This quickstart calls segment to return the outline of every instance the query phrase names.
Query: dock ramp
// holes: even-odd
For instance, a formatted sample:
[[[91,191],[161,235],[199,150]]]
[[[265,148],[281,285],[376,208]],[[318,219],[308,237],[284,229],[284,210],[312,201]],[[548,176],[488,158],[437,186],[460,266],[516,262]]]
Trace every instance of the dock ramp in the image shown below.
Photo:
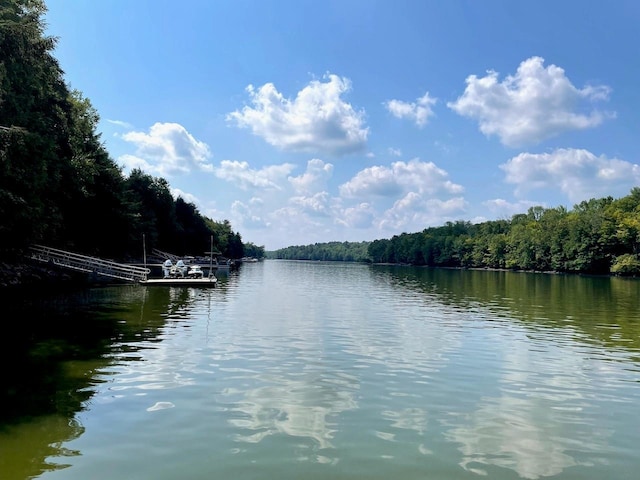
[[[79,254],[49,247],[40,245],[34,245],[30,247],[29,258],[46,263],[50,263],[60,267],[87,273],[93,273],[98,275],[131,282],[138,282],[142,280],[146,280],[150,270],[144,267],[130,265]]]

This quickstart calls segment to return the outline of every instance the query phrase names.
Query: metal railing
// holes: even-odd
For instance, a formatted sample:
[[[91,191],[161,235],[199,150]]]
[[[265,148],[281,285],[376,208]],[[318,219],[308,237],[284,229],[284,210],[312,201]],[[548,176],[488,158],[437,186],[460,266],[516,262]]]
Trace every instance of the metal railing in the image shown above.
[[[162,251],[158,249],[154,248],[152,251],[153,255],[155,255],[159,257],[172,260],[174,262],[182,258],[176,255],[166,252]]]
[[[43,262],[48,263],[82,272],[93,273],[99,275],[132,282],[137,282],[141,280],[145,280],[150,271],[148,268],[124,264],[89,256],[74,253],[40,245],[34,245],[30,247],[30,258]]]

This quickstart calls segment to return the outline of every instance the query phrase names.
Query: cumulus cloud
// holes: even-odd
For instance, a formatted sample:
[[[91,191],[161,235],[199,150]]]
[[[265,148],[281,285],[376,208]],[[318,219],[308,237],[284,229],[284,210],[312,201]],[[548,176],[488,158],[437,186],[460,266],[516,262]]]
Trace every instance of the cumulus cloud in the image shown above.
[[[209,172],[213,172],[213,166],[206,161],[210,156],[209,148],[206,143],[196,140],[182,125],[175,123],[156,123],[150,128],[148,133],[133,131],[122,134],[122,139],[133,144],[136,148],[135,155],[125,154],[118,159],[126,168],[137,167],[142,168],[146,171],[157,173],[163,176],[168,176],[179,173],[187,173],[195,169]]]
[[[640,184],[640,166],[618,159],[610,159],[603,156],[597,156],[585,149],[558,149],[551,153],[536,154],[526,153],[519,154],[500,166],[506,173],[505,181],[516,185],[516,194],[520,195],[531,190],[548,188],[561,190],[573,202],[578,202],[583,200],[612,194],[625,195],[634,186]]]
[[[595,109],[585,114],[581,103],[587,105],[592,102],[607,100],[611,89],[606,86],[586,86],[580,89],[575,87],[565,74],[563,69],[555,65],[544,67],[544,59],[536,56],[523,61],[519,66],[515,75],[510,75],[500,82],[496,71],[488,71],[486,76],[480,78],[473,74],[467,78],[465,92],[454,102],[448,102],[448,107],[461,115],[475,119],[479,122],[481,132],[488,136],[497,135],[504,145],[513,146],[537,143],[566,131],[585,129],[597,126],[612,115]]]
[[[301,212],[314,216],[319,216],[326,217],[330,216],[331,212],[329,203],[330,199],[328,192],[319,192],[311,196],[299,196],[293,197],[289,200],[291,204],[298,207]]]
[[[319,159],[312,159],[307,162],[307,168],[305,173],[296,177],[289,177],[288,179],[297,193],[304,194],[314,193],[324,189],[333,172],[333,165],[330,163],[326,163]]]
[[[405,118],[414,122],[419,127],[423,127],[428,123],[429,117],[434,115],[432,108],[436,103],[438,99],[430,97],[429,92],[426,92],[425,95],[419,98],[414,102],[406,102],[394,99],[386,102],[384,104],[388,111],[394,116],[398,118]]]
[[[118,162],[123,168],[124,172],[129,172],[135,169],[139,169],[150,174],[155,175],[162,175],[162,170],[159,165],[151,163],[144,159],[134,155],[128,154],[124,154],[118,157]]]
[[[463,192],[463,187],[448,180],[448,174],[431,162],[422,162],[416,159],[406,162],[400,161],[392,163],[390,167],[382,166],[375,166],[367,168],[359,172],[350,180],[339,187],[341,195],[345,197],[384,196],[394,196],[411,191],[421,194],[432,195],[439,192],[451,194],[457,194]]]
[[[362,150],[366,144],[369,129],[365,127],[364,111],[357,111],[342,98],[351,88],[350,80],[336,75],[328,74],[325,82],[314,80],[299,92],[294,100],[286,99],[271,82],[257,88],[249,84],[247,91],[251,100],[251,106],[246,106],[227,115],[227,120],[236,123],[239,127],[250,128],[254,134],[261,137],[270,144],[284,150],[304,152],[323,152],[335,155],[351,153]]]
[[[240,188],[245,190],[249,188],[268,189],[280,190],[282,184],[295,167],[293,164],[271,165],[258,170],[252,169],[247,162],[243,161],[227,160],[223,160],[215,170],[215,175],[219,178],[235,184]]]
[[[377,213],[371,204],[365,202],[343,209],[338,217],[336,217],[336,223],[345,227],[350,228],[365,229],[371,227]]]
[[[170,188],[170,191],[174,199],[181,197],[185,202],[195,204],[193,205],[198,205],[200,202],[198,198],[194,195],[187,192],[185,192],[177,188]]]
[[[431,225],[440,225],[448,219],[452,221],[455,217],[464,213],[466,209],[466,203],[463,197],[456,197],[445,200],[433,198],[426,198],[421,194],[414,192],[409,192],[405,196],[394,203],[393,207],[384,212],[378,222],[379,229],[395,231],[400,230],[417,231]]]
[[[258,210],[261,207],[262,203],[259,199],[254,198],[249,201],[249,205],[238,200],[234,201],[231,206],[231,213],[238,224],[253,229],[262,229],[267,228],[271,225],[267,220],[263,218]]]
[[[327,229],[325,219],[323,215],[311,215],[299,206],[291,203],[290,204],[269,213],[269,217],[273,225],[277,225],[278,236],[282,238],[288,238],[287,245],[295,244],[299,242],[304,238],[303,243],[312,243],[322,236],[322,231]]]

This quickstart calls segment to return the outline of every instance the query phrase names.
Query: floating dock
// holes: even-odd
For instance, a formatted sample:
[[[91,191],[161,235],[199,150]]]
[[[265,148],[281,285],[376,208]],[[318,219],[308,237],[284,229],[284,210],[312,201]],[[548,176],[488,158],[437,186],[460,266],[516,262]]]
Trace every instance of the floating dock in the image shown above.
[[[203,287],[212,288],[216,286],[217,282],[217,277],[211,277],[209,278],[161,278],[140,280],[138,284],[148,286],[168,286]]]

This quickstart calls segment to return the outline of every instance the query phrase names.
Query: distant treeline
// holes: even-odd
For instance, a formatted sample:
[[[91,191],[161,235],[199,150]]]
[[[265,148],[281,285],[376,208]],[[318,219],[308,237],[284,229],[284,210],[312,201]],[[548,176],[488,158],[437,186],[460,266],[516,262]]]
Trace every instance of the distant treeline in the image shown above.
[[[640,188],[635,187],[628,196],[615,200],[611,197],[583,201],[570,211],[563,207],[551,208],[531,207],[526,214],[515,215],[509,220],[498,220],[475,224],[463,221],[449,222],[443,226],[428,228],[418,233],[405,233],[393,237],[360,244],[346,243],[331,243],[291,247],[268,253],[271,258],[364,261],[379,263],[398,263],[414,265],[440,267],[486,268],[569,273],[640,275]],[[361,250],[367,244],[366,256]]]
[[[22,251],[31,244],[39,243],[112,258],[141,255],[143,234],[148,251],[155,248],[173,253],[199,255],[210,250],[210,236],[214,235],[214,248],[227,257],[240,258],[248,248],[253,256],[263,256],[264,248],[243,243],[240,234],[233,231],[228,221],[216,222],[200,214],[195,205],[181,198],[173,199],[167,181],[135,170],[125,177],[120,168],[109,156],[96,131],[100,117],[89,101],[78,90],[72,90],[66,85],[61,68],[52,54],[57,40],[44,35],[46,6],[42,0],[3,0],[0,4],[0,251],[4,256]]]
[[[326,243],[317,243],[312,245],[300,246],[290,246],[279,250],[266,252],[266,257],[270,259],[305,260],[326,261],[365,262],[370,261],[368,252],[369,242],[362,242],[358,243],[350,242],[330,242]]]

